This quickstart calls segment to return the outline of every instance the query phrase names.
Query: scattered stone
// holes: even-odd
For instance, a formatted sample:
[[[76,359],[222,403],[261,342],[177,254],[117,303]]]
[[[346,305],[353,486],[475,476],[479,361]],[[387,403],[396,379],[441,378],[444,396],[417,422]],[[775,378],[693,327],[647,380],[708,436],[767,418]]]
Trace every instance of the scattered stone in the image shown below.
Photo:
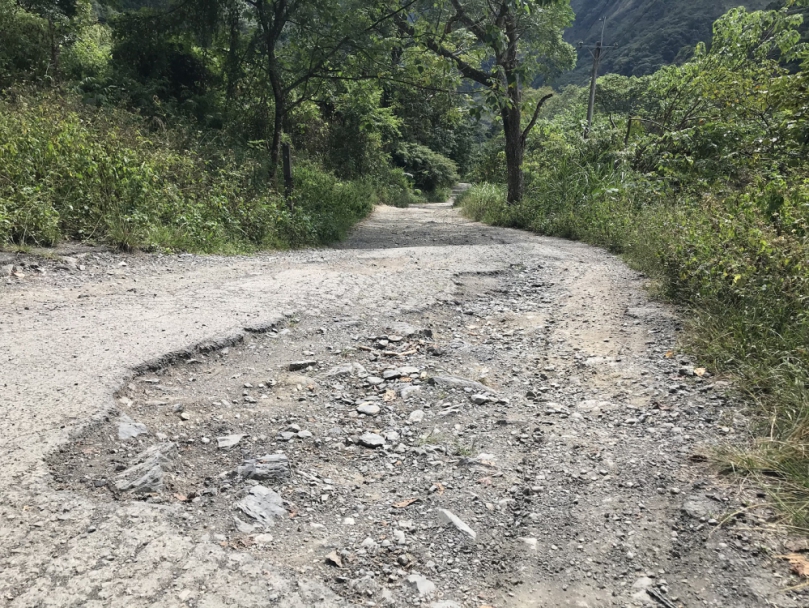
[[[359,437],[360,444],[366,447],[371,448],[378,448],[384,446],[385,442],[384,438],[378,434],[372,433],[366,433]]]
[[[400,395],[403,400],[406,400],[410,398],[418,395],[421,391],[420,387],[411,385],[406,385],[400,389]]]
[[[425,577],[419,574],[409,574],[405,580],[405,583],[411,590],[416,591],[419,597],[424,597],[430,595],[436,591],[436,585]]]
[[[478,382],[462,378],[450,376],[433,376],[428,380],[429,384],[445,388],[457,388],[464,389],[468,388],[483,393],[493,393],[494,391],[490,388]]]
[[[384,379],[379,377],[374,376],[370,376],[366,378],[366,382],[371,385],[374,386],[380,385],[384,383],[385,381]]]
[[[401,372],[397,369],[387,369],[382,372],[382,378],[385,380],[391,380],[401,377]]]
[[[331,368],[325,375],[328,377],[340,377],[367,374],[365,367],[358,363],[354,362],[350,362]]]
[[[265,533],[261,533],[263,534],[258,534],[253,537],[254,542],[260,545],[265,545],[270,543],[274,540],[272,535]]]
[[[692,495],[687,497],[681,510],[691,517],[697,519],[702,519],[707,518],[718,511],[717,506],[712,500],[704,496],[696,495]]]
[[[357,408],[358,413],[370,416],[376,416],[380,411],[380,407],[377,405],[369,402],[365,402],[360,404]]]
[[[234,516],[234,522],[238,531],[244,534],[250,534],[254,532],[259,526],[252,524],[247,523],[239,518]]]
[[[523,537],[518,538],[526,547],[529,551],[533,552],[537,551],[538,540],[535,538]]]
[[[315,360],[302,360],[298,361],[290,362],[287,366],[288,371],[299,371],[307,369],[307,368],[316,366],[318,362]]]
[[[472,402],[477,405],[482,405],[487,403],[491,401],[495,401],[495,399],[489,395],[483,394],[475,394],[471,396]]]
[[[272,455],[266,455],[258,459],[252,460],[245,460],[243,466],[239,466],[237,470],[239,476],[246,479],[267,480],[279,481],[290,476],[290,466],[287,456],[283,454],[274,454]]]
[[[130,491],[136,493],[153,493],[160,492],[163,488],[164,468],[169,462],[176,448],[176,443],[168,442],[154,445],[141,452],[136,458],[136,464],[126,469],[119,474],[115,483],[116,488],[120,491]]]
[[[225,436],[217,437],[217,444],[218,448],[223,449],[228,449],[237,445],[243,438],[247,436],[246,434],[233,434]]]
[[[439,519],[443,524],[452,524],[460,531],[468,535],[473,539],[476,539],[476,534],[469,526],[453,513],[445,509],[438,509]]]
[[[305,439],[314,437],[313,436],[313,435],[310,431],[306,430],[302,430],[297,433],[297,437],[300,439]]]
[[[425,414],[422,410],[414,410],[409,416],[408,420],[413,423],[419,423],[423,421]]]
[[[461,604],[457,602],[450,600],[441,600],[443,601],[433,602],[429,604],[429,608],[462,608]]]
[[[250,517],[254,518],[265,527],[269,527],[273,525],[275,519],[286,515],[286,513],[281,496],[272,490],[261,485],[258,485],[251,488],[247,496],[236,504],[236,507]]]
[[[433,335],[432,330],[425,328],[418,328],[410,324],[403,322],[394,322],[387,328],[397,335],[407,338],[410,338],[418,336],[426,337],[430,337]]]
[[[342,560],[336,550],[334,550],[325,557],[326,563],[328,563],[339,568],[343,568]]]
[[[134,422],[130,417],[125,414],[122,414],[119,419],[118,430],[118,438],[121,440],[126,440],[134,438],[142,434],[147,434],[148,430],[145,424]]]

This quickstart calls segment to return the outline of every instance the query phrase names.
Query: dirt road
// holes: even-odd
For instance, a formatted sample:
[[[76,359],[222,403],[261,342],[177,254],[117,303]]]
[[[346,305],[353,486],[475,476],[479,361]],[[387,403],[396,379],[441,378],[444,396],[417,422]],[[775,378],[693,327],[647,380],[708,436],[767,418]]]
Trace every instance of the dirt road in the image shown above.
[[[611,255],[583,245],[467,222],[447,204],[406,209],[380,208],[339,248],[242,257],[122,255],[78,249],[67,257],[17,264],[0,288],[0,604],[7,606],[328,606],[371,605],[588,607],[627,606],[808,606],[781,559],[785,538],[760,531],[773,516],[754,489],[730,487],[704,461],[712,443],[740,438],[746,424],[726,395],[727,387],[671,351],[680,323],[672,311],[647,299],[643,279]]]

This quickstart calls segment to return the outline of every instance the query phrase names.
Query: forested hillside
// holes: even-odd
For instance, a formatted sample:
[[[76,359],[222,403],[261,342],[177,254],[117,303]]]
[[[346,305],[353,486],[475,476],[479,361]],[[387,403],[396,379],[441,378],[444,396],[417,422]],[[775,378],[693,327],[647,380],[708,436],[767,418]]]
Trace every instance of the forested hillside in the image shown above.
[[[606,16],[605,45],[618,45],[604,55],[601,73],[616,73],[624,75],[647,75],[665,65],[688,59],[697,42],[710,42],[712,23],[730,8],[743,6],[751,10],[763,9],[774,2],[769,0],[572,0],[571,4],[576,15],[574,25],[565,32],[565,39],[573,45],[583,42],[590,47],[601,38],[602,20]],[[560,78],[559,84],[574,82],[580,85],[589,79],[593,57],[585,50],[580,53],[576,69]]]

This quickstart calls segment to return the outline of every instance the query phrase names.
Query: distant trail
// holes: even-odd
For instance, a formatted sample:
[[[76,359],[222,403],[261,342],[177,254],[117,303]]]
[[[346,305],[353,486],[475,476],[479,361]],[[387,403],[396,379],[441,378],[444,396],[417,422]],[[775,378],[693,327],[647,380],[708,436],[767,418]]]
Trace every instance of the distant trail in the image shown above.
[[[447,203],[398,209],[381,206],[338,248],[272,253],[248,257],[120,255],[90,250],[66,267],[60,260],[40,260],[0,288],[0,599],[3,606],[264,606],[413,605],[418,589],[405,578],[418,572],[436,587],[422,602],[438,608],[496,606],[661,606],[645,589],[676,606],[807,606],[779,590],[791,584],[783,565],[772,561],[760,547],[783,552],[773,539],[758,536],[760,508],[718,530],[709,520],[759,500],[754,493],[731,494],[704,465],[690,460],[718,437],[744,430],[719,384],[694,376],[688,362],[663,357],[675,344],[678,320],[667,308],[647,301],[641,278],[612,255],[588,246],[469,222]],[[415,406],[399,396],[367,430],[400,429],[402,457],[353,445],[317,459],[304,442],[278,445],[274,425],[262,451],[285,450],[301,473],[332,462],[335,501],[307,503],[292,493],[289,500],[307,506],[296,521],[271,529],[279,548],[262,549],[235,530],[228,504],[210,497],[211,519],[204,520],[205,502],[183,504],[168,495],[155,502],[116,500],[94,484],[95,459],[127,459],[135,449],[117,443],[108,411],[131,406],[113,401],[116,390],[141,398],[131,371],[144,362],[220,336],[231,336],[233,354],[209,377],[196,378],[201,396],[220,390],[240,398],[247,373],[261,377],[309,351],[325,366],[314,371],[325,388],[303,403],[292,388],[277,388],[278,397],[249,410],[259,425],[305,412],[315,439],[324,438],[334,424],[350,428],[359,420],[350,406],[335,404],[334,393],[377,394],[363,379],[337,385],[323,376],[329,365],[356,361],[382,374],[386,359],[372,360],[373,337],[398,320],[433,327],[434,353],[423,348],[404,362],[430,374],[486,379],[506,402],[470,402],[471,393],[423,384],[417,405],[426,412],[422,423],[407,418]],[[406,559],[360,546],[366,534],[381,543],[401,519],[413,519]],[[478,530],[475,544],[454,528],[438,527],[438,508],[447,508]],[[244,331],[281,318],[295,319],[280,343]],[[351,553],[342,571],[323,561],[331,546]],[[67,446],[80,464],[61,469],[50,455]],[[347,481],[349,467],[365,467],[359,491]],[[337,524],[359,508],[353,532]],[[390,504],[414,496],[421,501],[399,511]],[[495,457],[494,464],[473,465],[478,451]],[[323,519],[324,538],[303,526]],[[152,426],[177,419],[162,415],[148,420]],[[55,483],[47,457],[65,479]],[[184,476],[203,465],[189,461]],[[243,336],[257,348],[237,345]],[[301,489],[312,479],[299,476]]]

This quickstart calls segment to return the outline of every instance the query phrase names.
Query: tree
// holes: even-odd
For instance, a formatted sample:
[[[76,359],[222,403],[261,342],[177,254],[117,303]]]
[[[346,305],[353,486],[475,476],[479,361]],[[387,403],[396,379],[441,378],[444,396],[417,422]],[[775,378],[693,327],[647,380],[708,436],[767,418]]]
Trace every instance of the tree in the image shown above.
[[[575,50],[562,39],[563,30],[572,23],[573,15],[568,0],[451,0],[447,3],[424,2],[407,17],[401,13],[395,13],[393,18],[400,32],[434,54],[451,63],[463,77],[473,82],[489,106],[500,114],[504,134],[509,203],[517,203],[523,198],[524,184],[522,167],[527,138],[536,123],[540,110],[551,94],[543,96],[536,104],[527,125],[523,126],[523,89],[532,83],[554,77],[575,64]]]

